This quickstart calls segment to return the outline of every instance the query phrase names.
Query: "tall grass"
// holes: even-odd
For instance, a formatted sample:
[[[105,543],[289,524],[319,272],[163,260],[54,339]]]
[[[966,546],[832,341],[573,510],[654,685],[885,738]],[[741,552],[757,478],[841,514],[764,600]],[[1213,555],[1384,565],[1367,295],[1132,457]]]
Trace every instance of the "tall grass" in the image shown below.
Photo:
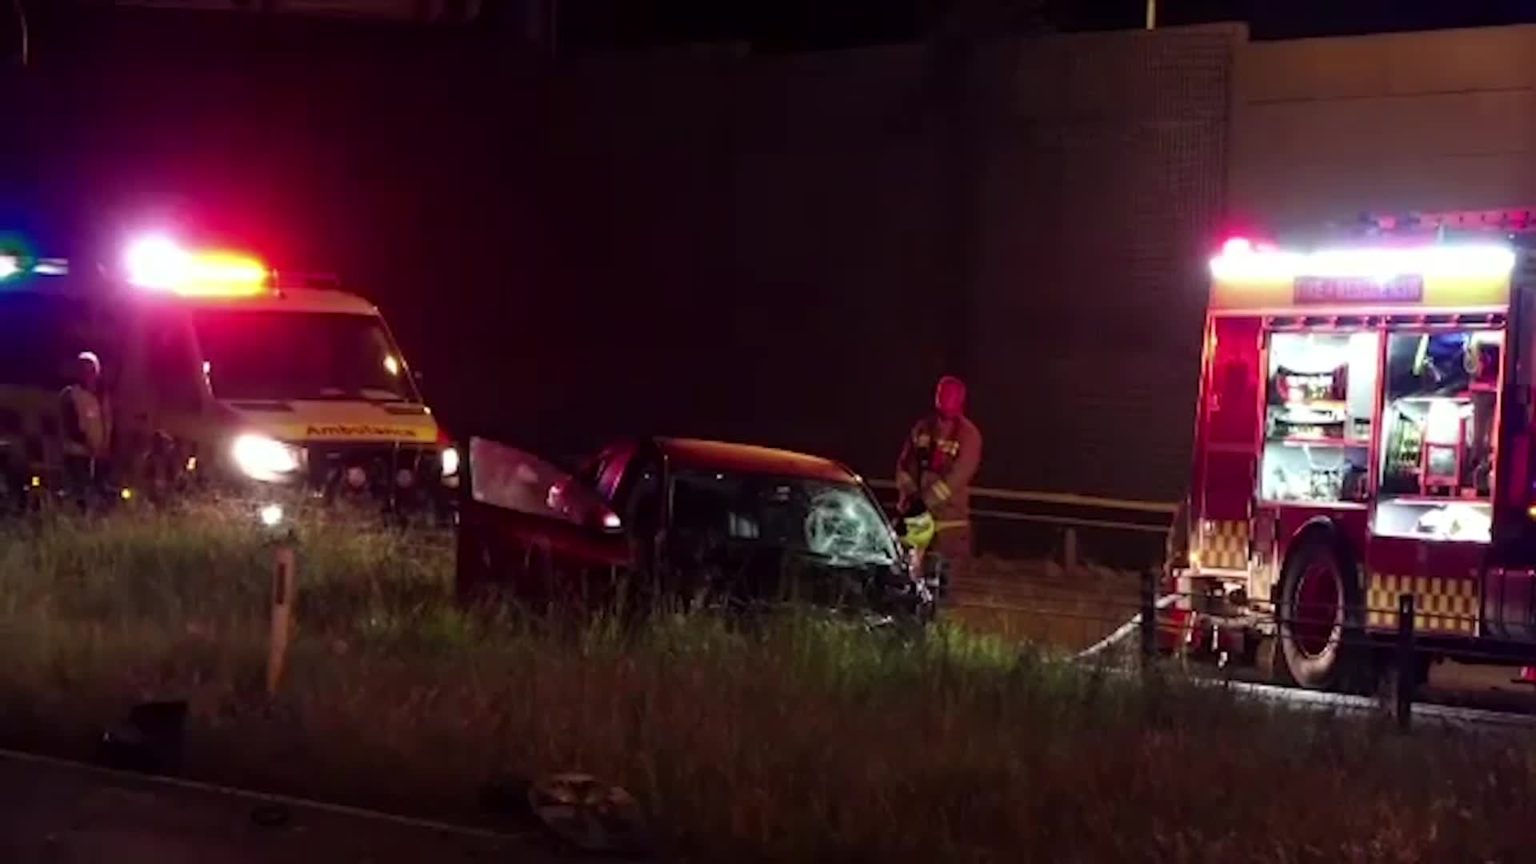
[[[743,630],[706,618],[665,616],[640,630],[597,622],[574,633],[510,618],[493,622],[460,615],[447,600],[452,555],[445,544],[315,521],[302,526],[298,635],[282,697],[270,705],[261,690],[270,548],[243,517],[208,513],[192,518],[131,517],[95,525],[10,526],[0,558],[0,737],[10,743],[76,754],[133,699],[180,696],[193,705],[186,770],[198,777],[456,818],[474,818],[476,786],[493,777],[579,768],[612,779],[643,799],[669,851],[696,860],[977,861],[1521,861],[1536,844],[1530,810],[1536,761],[1530,742],[1428,733],[1397,737],[1371,723],[1276,711],[1158,677],[1138,686],[942,626],[921,640],[855,630],[806,611]]]

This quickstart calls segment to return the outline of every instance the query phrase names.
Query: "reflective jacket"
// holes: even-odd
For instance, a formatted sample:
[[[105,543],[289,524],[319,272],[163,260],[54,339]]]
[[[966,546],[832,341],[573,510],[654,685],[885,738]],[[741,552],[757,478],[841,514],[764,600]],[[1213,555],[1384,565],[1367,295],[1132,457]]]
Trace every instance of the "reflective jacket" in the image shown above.
[[[983,438],[974,423],[964,416],[948,419],[932,414],[918,422],[910,432],[899,456],[896,475],[898,490],[904,499],[917,493],[934,516],[939,530],[969,522],[971,486],[980,463]]]
[[[61,428],[64,452],[68,455],[101,458],[106,456],[110,442],[111,422],[107,399],[80,385],[72,385],[60,393]]]

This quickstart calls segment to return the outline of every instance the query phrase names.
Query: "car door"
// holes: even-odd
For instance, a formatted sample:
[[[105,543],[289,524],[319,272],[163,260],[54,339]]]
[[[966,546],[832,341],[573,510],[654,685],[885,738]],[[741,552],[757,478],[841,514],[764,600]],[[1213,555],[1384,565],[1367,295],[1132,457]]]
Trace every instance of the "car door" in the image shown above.
[[[459,537],[458,586],[460,597],[497,593],[533,601],[552,600],[557,593],[600,586],[631,565],[632,556],[620,519],[597,490],[532,454],[489,439],[475,437],[469,441],[466,490]]]

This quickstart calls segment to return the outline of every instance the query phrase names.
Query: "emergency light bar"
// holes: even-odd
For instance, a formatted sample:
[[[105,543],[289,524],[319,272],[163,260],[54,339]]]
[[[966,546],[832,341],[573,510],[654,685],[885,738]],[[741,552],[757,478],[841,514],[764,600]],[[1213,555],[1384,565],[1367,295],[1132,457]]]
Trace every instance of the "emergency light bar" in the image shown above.
[[[135,242],[127,250],[124,261],[127,279],[130,284],[141,289],[172,293],[180,296],[219,297],[256,296],[270,292],[270,270],[258,259],[237,253],[217,251],[188,251],[166,237],[148,237]]]
[[[1398,214],[1367,214],[1361,219],[1369,228],[1384,232],[1398,232],[1418,230],[1453,231],[1493,231],[1512,234],[1536,232],[1536,207],[1469,211],[1447,211],[1413,212]]]
[[[67,275],[68,271],[67,261],[61,259],[39,259],[33,262],[21,255],[13,253],[0,253],[0,282],[28,274],[47,276]]]
[[[1463,278],[1492,278],[1510,275],[1517,258],[1510,247],[1500,244],[1438,244],[1403,247],[1349,248],[1327,249],[1305,252],[1259,247],[1244,239],[1234,238],[1225,244],[1221,253],[1210,260],[1211,275],[1222,282],[1266,282],[1287,281],[1302,277],[1377,279],[1384,281],[1403,276]]]

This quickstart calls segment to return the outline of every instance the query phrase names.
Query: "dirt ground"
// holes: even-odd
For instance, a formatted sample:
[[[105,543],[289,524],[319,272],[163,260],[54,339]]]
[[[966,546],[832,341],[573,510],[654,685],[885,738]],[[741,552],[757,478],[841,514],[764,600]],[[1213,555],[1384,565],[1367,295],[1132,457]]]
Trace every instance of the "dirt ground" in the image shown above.
[[[1139,611],[1141,574],[1088,565],[1068,571],[1056,562],[984,558],[977,561],[971,579],[952,585],[942,614],[978,630],[1012,640],[1024,641],[1066,652],[1081,651],[1120,627]],[[1519,668],[1471,665],[1447,661],[1435,664],[1420,697],[1426,701],[1495,710],[1536,714],[1536,686],[1515,681]]]
[[[994,558],[978,559],[971,578],[951,585],[944,614],[984,632],[1074,652],[1090,646],[1130,619],[1139,609],[1141,575],[1086,564],[1069,572],[1053,561],[1013,561]]]

